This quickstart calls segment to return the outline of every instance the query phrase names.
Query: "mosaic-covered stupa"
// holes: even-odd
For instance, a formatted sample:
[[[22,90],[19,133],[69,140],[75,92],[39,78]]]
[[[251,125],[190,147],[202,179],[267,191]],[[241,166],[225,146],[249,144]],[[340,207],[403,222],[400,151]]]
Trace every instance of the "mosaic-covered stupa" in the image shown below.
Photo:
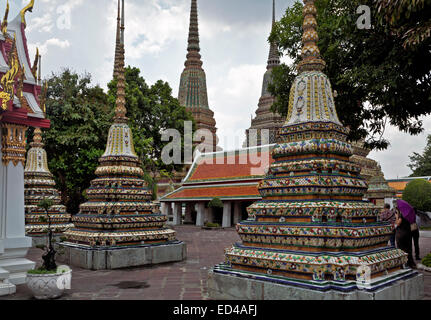
[[[60,194],[55,187],[55,183],[53,176],[48,167],[47,156],[42,139],[42,132],[40,128],[36,128],[34,132],[33,142],[29,145],[31,146],[27,154],[26,166],[24,172],[25,194],[25,214],[26,232],[27,236],[32,236],[34,244],[44,244],[47,235],[48,223],[48,218],[46,212],[37,206],[43,199],[49,199],[53,201],[53,205],[48,211],[54,236],[61,236],[62,233],[72,227],[71,219],[71,215],[66,212],[66,207],[61,204]]]
[[[165,228],[167,217],[161,214],[158,206],[152,202],[152,192],[143,178],[144,174],[140,161],[134,149],[133,134],[127,123],[128,119],[126,115],[124,55],[124,10],[120,44],[117,36],[117,46],[122,47],[117,51],[121,55],[114,70],[118,70],[117,78],[117,95],[114,122],[110,129],[105,153],[99,160],[100,164],[95,173],[98,177],[92,181],[87,193],[88,201],[80,206],[80,213],[73,217],[75,227],[66,232],[67,241],[65,245],[70,248],[87,249],[98,249],[103,258],[93,256],[92,261],[80,266],[95,269],[110,269],[148,264],[157,262],[147,257],[152,253],[144,251],[150,247],[163,246],[167,247],[171,244],[178,244],[175,231]],[[110,265],[100,261],[111,258],[118,254]],[[71,262],[78,253],[70,251],[70,258]],[[138,249],[135,251],[124,251],[120,252],[120,248]]]
[[[213,274],[219,289],[213,283],[209,285],[210,291],[222,293],[229,291],[226,283],[237,283],[238,278],[258,280],[312,290],[312,292],[330,290],[348,291],[357,290],[358,273],[369,273],[370,290],[387,285],[404,277],[410,277],[414,271],[403,268],[408,256],[403,251],[387,246],[392,230],[391,226],[378,221],[379,210],[371,203],[362,199],[368,186],[360,174],[361,167],[349,161],[353,148],[346,140],[348,130],[340,123],[336,110],[330,80],[323,72],[326,64],[319,54],[315,0],[304,0],[304,9],[302,61],[298,65],[298,74],[291,89],[287,121],[280,130],[278,143],[273,150],[274,161],[264,179],[258,186],[262,199],[248,208],[249,219],[238,224],[236,228],[242,241],[225,250],[226,262],[214,267]]]

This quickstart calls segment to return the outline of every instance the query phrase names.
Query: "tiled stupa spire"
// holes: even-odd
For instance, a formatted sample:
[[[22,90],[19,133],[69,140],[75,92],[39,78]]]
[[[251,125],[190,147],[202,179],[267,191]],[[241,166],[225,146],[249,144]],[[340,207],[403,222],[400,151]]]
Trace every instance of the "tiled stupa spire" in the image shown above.
[[[122,55],[124,55],[125,54],[124,49],[124,0],[118,0],[117,24],[116,31],[115,55],[114,62],[114,71],[113,75],[116,79],[120,71],[120,66],[122,59]],[[123,13],[121,18],[120,14],[121,15],[121,10]],[[120,1],[123,1],[122,6],[120,2]],[[121,8],[123,8],[123,12],[122,10]]]
[[[212,132],[214,138],[210,146],[216,151],[217,145],[217,139],[216,134],[217,130],[213,112],[209,109],[206,79],[205,71],[202,67],[203,63],[201,59],[198,20],[198,15],[197,0],[191,0],[191,7],[187,54],[187,58],[185,64],[185,68],[181,75],[179,93],[179,101],[181,105],[186,107],[188,111],[192,113],[197,124],[197,129],[206,129]]]
[[[272,80],[272,72],[274,68],[280,65],[280,57],[277,42],[271,41],[270,46],[267,64],[267,70],[264,75],[263,80],[261,95],[256,113],[256,117],[252,119],[251,126],[246,132],[246,140],[243,147],[250,147],[265,144],[272,144],[276,142],[277,131],[284,123],[285,119],[281,116],[272,112],[271,109],[275,99],[268,91],[268,86]],[[275,23],[275,0],[273,0],[272,25],[272,30],[274,29]],[[264,136],[262,136],[262,129],[269,130],[269,138],[266,142]]]
[[[357,273],[366,270],[370,271],[371,279],[370,286],[384,286],[397,277],[408,277],[412,271],[402,268],[408,257],[403,251],[387,246],[392,230],[390,225],[378,221],[379,211],[371,202],[361,200],[368,186],[360,174],[360,167],[349,161],[352,151],[351,145],[346,142],[348,131],[339,121],[335,107],[329,78],[322,72],[325,65],[318,52],[316,26],[316,8],[313,0],[304,0],[304,40],[303,59],[299,66],[299,74],[292,85],[287,122],[280,130],[280,136],[273,152],[274,163],[270,167],[267,175],[259,185],[259,190],[263,199],[248,208],[249,219],[236,225],[243,244],[237,244],[226,250],[226,264],[215,267],[215,272],[254,278],[320,290],[333,289],[348,291],[357,289]]]
[[[55,188],[55,184],[52,173],[49,171],[46,151],[44,149],[44,145],[42,141],[42,133],[40,128],[36,128],[34,132],[34,137],[27,155],[26,165],[24,173],[25,181],[25,209],[26,231],[27,235],[32,236],[42,236],[47,234],[48,222],[40,219],[42,217],[48,219],[44,210],[37,206],[42,200],[47,199],[52,200],[54,204],[48,212],[49,213],[54,234],[60,234],[74,226],[70,223],[71,219],[71,215],[66,212],[66,207],[60,204],[60,194]]]
[[[152,193],[143,178],[144,173],[140,165],[140,161],[134,150],[133,135],[127,123],[125,93],[124,51],[122,49],[118,66],[117,85],[117,95],[114,122],[110,129],[105,153],[99,160],[100,164],[96,171],[97,178],[91,182],[91,187],[87,190],[88,202],[81,205],[79,214],[73,217],[75,228],[65,233],[69,243],[73,243],[95,247],[113,248],[124,246],[135,246],[153,244],[166,244],[175,240],[175,231],[164,228],[167,217],[159,213],[157,205],[151,202]]]

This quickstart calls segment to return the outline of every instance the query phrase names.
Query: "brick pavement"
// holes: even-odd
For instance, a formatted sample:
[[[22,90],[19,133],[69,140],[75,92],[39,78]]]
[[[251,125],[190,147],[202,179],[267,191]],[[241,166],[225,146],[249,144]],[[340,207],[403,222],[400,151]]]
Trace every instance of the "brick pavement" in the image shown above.
[[[224,248],[228,247],[234,242],[239,241],[239,237],[233,228],[224,230],[205,230],[192,226],[180,226],[175,228],[178,233],[178,238],[187,243],[188,257],[186,261],[149,267],[145,267],[105,271],[91,271],[73,267],[72,288],[60,299],[69,300],[189,300],[208,300],[206,281],[208,269],[224,260]],[[0,299],[11,299],[24,300],[31,299],[31,293],[24,284],[17,287],[17,293]],[[423,255],[431,252],[431,238],[421,238],[421,246]],[[426,299],[431,301],[431,273],[426,273],[425,285]],[[28,259],[41,263],[41,251],[37,249],[30,249]]]

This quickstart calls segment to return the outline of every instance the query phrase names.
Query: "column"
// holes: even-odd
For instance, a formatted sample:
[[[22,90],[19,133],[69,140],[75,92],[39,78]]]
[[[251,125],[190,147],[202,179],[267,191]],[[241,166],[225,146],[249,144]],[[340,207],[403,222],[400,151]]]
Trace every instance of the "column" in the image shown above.
[[[173,215],[173,225],[181,225],[182,223],[182,203],[175,202],[174,204]]]
[[[186,203],[185,214],[185,218],[184,223],[187,224],[191,224],[193,222],[192,215],[193,204],[191,203]]]
[[[232,202],[224,202],[223,205],[223,219],[222,226],[223,228],[227,228],[231,227],[231,216]]]
[[[196,204],[197,217],[196,222],[196,226],[204,226],[205,212],[205,204],[202,202]]]
[[[173,221],[171,221],[173,214],[173,208],[172,210],[173,203],[167,202],[166,205],[166,214],[168,218],[168,222],[167,223],[171,225],[173,224]]]
[[[32,239],[25,236],[24,192],[24,174],[25,152],[25,127],[21,126],[11,125],[3,123],[2,126],[8,134],[8,138],[3,141],[1,138],[2,130],[0,130],[0,141],[2,141],[2,145],[0,149],[0,251],[0,296],[14,293],[16,289],[14,285],[24,284],[26,279],[26,272],[34,268],[35,263],[25,258],[29,248],[32,246]],[[4,150],[14,150],[10,152]]]
[[[242,215],[241,208],[241,204],[243,204],[239,201],[235,201],[237,202],[234,202],[234,225],[239,224],[237,223],[241,222]]]
[[[165,216],[169,215],[167,213],[167,203],[163,202],[161,204],[161,211],[162,215],[167,215]]]

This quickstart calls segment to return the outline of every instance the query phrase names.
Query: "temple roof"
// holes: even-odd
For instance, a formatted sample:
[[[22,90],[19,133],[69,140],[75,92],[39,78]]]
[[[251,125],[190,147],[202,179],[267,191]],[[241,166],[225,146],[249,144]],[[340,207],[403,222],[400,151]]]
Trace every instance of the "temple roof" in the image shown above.
[[[391,179],[387,180],[388,186],[396,190],[397,194],[397,197],[401,198],[404,190],[409,182],[414,181],[412,180],[422,179],[431,182],[431,176],[428,176],[424,177],[412,177],[395,179]]]
[[[262,180],[266,170],[273,161],[271,153],[275,145],[268,145],[266,146],[249,148],[229,151],[201,154],[196,157],[187,175],[179,189],[161,198],[160,202],[173,201],[187,201],[210,200],[217,196],[222,200],[257,200],[261,198],[257,188],[258,183]]]
[[[49,128],[50,124],[49,120],[45,119],[44,107],[39,98],[42,91],[39,81],[36,77],[37,65],[31,66],[28,50],[27,41],[25,30],[26,26],[25,15],[27,11],[31,11],[35,0],[32,0],[11,22],[7,21],[8,8],[2,26],[3,31],[0,35],[0,77],[4,77],[5,75],[12,76],[14,80],[13,87],[14,97],[8,103],[8,108],[2,114],[2,121],[44,128]],[[17,59],[18,65],[18,71],[14,73],[12,69],[14,55]],[[36,61],[40,66],[40,56],[38,53]],[[5,87],[0,90],[5,93]]]

